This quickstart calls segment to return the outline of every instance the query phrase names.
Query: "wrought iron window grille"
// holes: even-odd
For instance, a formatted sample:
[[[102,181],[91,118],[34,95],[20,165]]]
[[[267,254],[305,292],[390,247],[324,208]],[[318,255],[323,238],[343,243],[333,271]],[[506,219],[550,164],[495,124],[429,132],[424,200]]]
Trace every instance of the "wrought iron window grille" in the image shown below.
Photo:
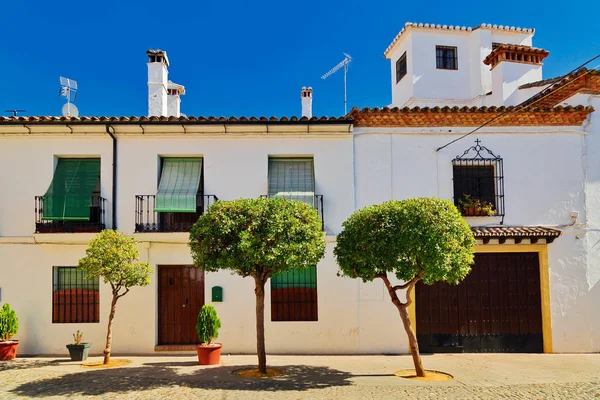
[[[406,52],[404,52],[400,58],[396,61],[396,83],[398,83],[407,73],[407,65]]]
[[[465,150],[463,154],[452,160],[453,172],[454,203],[464,216],[498,216],[502,217],[501,225],[503,223],[505,214],[505,205],[503,159],[481,144],[481,140],[477,139],[475,145]]]
[[[436,46],[436,69],[441,69],[458,70],[458,56],[457,47],[449,46]]]
[[[35,233],[95,233],[106,229],[106,218],[107,200],[99,195],[93,194],[90,198],[90,216],[89,220],[82,221],[72,220],[44,220],[44,208],[48,200],[45,196],[35,196]]]
[[[195,212],[159,212],[155,211],[156,199],[156,195],[136,195],[135,220],[135,233],[158,232],[189,232],[191,228],[202,214],[213,204],[218,201],[218,197],[214,195],[197,195],[196,200],[197,207]]]

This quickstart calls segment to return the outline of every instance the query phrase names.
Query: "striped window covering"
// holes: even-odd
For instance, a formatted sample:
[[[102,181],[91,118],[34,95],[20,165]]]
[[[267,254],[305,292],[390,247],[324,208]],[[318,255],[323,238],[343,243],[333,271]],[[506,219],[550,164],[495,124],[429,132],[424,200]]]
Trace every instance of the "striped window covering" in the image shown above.
[[[95,188],[99,185],[100,177],[100,159],[68,158],[60,158],[58,161],[51,184],[43,197],[43,220],[71,220],[90,221],[90,216],[91,198]]]
[[[304,202],[314,207],[315,205],[315,186],[314,163],[313,158],[269,158],[268,175],[268,193],[269,197],[282,197],[289,200],[295,200]]]
[[[156,195],[155,212],[176,212],[195,213],[197,208],[197,196],[202,174],[202,158],[165,158],[163,161],[163,166],[158,190]]]

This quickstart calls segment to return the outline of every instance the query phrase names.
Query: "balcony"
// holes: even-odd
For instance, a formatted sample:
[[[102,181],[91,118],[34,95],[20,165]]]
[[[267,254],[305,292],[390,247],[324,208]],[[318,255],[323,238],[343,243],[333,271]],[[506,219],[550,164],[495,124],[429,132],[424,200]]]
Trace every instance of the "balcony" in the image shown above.
[[[324,208],[323,195],[314,195],[314,202],[313,206],[317,211],[321,219],[322,230],[324,231]],[[292,198],[295,196],[291,196],[288,198],[287,196],[275,195],[263,195],[260,197],[269,198],[285,198],[289,200],[299,200],[296,198]]]
[[[35,196],[35,223],[36,224],[35,233],[96,233],[106,229],[105,220],[105,212],[107,203],[106,199],[98,195],[90,195],[89,219],[70,219],[66,216],[63,220],[58,217],[50,217],[44,215],[44,207],[50,207],[50,199],[43,196]]]
[[[207,209],[219,199],[214,195],[197,195],[196,202],[197,208],[195,213],[191,212],[155,212],[155,195],[136,195],[135,218],[135,233],[162,232],[189,232],[192,226]]]

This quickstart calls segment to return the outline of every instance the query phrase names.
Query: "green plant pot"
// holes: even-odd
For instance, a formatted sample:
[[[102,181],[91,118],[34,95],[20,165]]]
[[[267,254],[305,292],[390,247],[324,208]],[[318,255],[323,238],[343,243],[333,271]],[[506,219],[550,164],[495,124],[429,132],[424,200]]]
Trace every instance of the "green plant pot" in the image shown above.
[[[66,345],[69,351],[70,357],[72,361],[82,361],[86,360],[88,356],[89,348],[91,347],[91,343],[83,343],[79,344],[72,344]]]

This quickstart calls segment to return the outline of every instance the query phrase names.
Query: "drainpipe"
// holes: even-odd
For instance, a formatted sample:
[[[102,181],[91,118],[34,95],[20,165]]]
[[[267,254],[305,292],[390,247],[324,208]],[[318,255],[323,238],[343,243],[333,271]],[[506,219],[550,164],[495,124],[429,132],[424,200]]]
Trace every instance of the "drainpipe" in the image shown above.
[[[111,137],[113,145],[112,148],[112,159],[113,157],[112,166],[112,229],[115,230],[117,229],[117,209],[116,205],[117,193],[117,142],[116,138],[109,128],[112,127],[108,124],[105,125],[107,135],[108,134]]]

